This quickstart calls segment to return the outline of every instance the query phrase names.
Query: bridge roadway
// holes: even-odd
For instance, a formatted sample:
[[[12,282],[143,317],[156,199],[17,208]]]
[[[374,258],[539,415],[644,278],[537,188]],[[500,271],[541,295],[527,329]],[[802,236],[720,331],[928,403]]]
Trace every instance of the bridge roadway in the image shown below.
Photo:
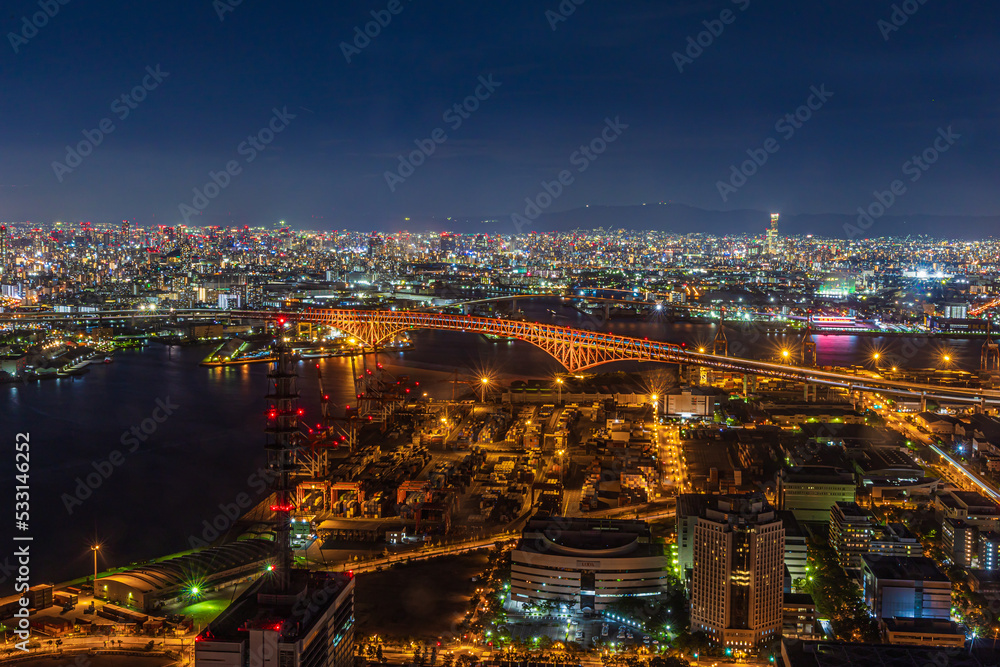
[[[1000,392],[895,381],[890,379],[849,374],[748,359],[693,352],[676,344],[546,324],[493,318],[400,311],[312,310],[303,313],[282,315],[286,318],[316,322],[335,327],[369,344],[380,343],[403,331],[426,329],[476,332],[520,339],[535,345],[555,358],[571,373],[616,361],[648,361],[689,364],[742,374],[766,376],[808,383],[840,387],[852,392],[878,392],[904,397],[993,406],[1000,405]]]
[[[327,324],[370,344],[382,343],[400,332],[422,329],[475,332],[520,339],[535,345],[555,358],[571,373],[616,361],[646,361],[697,365],[724,371],[839,387],[854,392],[877,392],[922,400],[929,399],[954,403],[1000,406],[1000,392],[904,382],[761,361],[693,352],[676,344],[534,322],[412,311],[331,310],[314,309],[301,312],[257,311],[223,311],[211,309],[186,309],[171,311],[106,311],[98,313],[53,313],[24,315],[0,313],[0,321],[21,320],[82,320],[166,317],[203,317],[237,319],[279,319]]]

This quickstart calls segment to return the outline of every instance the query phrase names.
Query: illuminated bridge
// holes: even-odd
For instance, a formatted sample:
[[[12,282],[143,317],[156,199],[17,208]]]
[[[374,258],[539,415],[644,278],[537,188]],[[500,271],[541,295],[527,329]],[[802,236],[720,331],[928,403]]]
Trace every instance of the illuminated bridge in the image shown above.
[[[883,378],[832,372],[812,368],[695,352],[675,344],[527,321],[412,311],[329,310],[316,309],[295,313],[284,313],[273,311],[223,311],[211,309],[192,309],[169,312],[121,311],[94,313],[63,313],[1,314],[0,321],[32,321],[124,319],[131,317],[148,318],[193,318],[257,320],[274,320],[282,317],[289,320],[329,325],[370,345],[380,344],[405,331],[427,329],[470,332],[517,339],[527,342],[545,351],[572,373],[617,361],[638,361],[696,365],[739,374],[772,377],[807,383],[840,387],[852,392],[879,393],[919,399],[923,403],[928,399],[954,403],[1000,406],[1000,392],[893,381]]]
[[[1000,405],[1000,392],[947,387],[903,382],[746,359],[693,352],[676,344],[547,324],[505,319],[406,311],[311,310],[301,313],[270,316],[331,326],[370,345],[381,344],[401,332],[422,329],[470,332],[518,339],[536,346],[553,357],[571,373],[618,361],[639,361],[697,365],[740,374],[766,376],[801,382],[841,387],[852,392],[874,392],[916,398],[985,405]],[[235,312],[232,316],[261,317],[261,312]]]

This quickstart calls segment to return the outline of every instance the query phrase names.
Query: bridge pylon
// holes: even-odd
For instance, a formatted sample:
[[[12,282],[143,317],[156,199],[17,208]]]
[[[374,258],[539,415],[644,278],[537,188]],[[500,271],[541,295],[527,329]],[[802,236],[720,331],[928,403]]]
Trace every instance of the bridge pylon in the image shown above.
[[[1000,371],[1000,344],[992,338],[992,323],[987,320],[987,337],[982,348],[981,357],[981,370],[986,371]]]
[[[721,311],[718,328],[713,344],[713,354],[716,356],[728,356],[728,341],[725,334],[724,327],[724,311]]]
[[[811,327],[807,325],[803,338],[801,348],[802,363],[803,367],[815,367],[817,364],[817,356],[816,343],[812,336]]]

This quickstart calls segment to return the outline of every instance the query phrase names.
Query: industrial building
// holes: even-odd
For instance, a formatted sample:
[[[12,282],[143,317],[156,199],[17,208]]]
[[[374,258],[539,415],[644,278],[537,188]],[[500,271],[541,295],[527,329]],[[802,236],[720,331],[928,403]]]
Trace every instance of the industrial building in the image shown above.
[[[183,556],[141,566],[133,569],[103,577],[98,580],[98,593],[110,602],[135,608],[152,613],[161,604],[253,578],[260,575],[275,558],[275,544],[267,540],[243,540],[216,547],[199,550]]]

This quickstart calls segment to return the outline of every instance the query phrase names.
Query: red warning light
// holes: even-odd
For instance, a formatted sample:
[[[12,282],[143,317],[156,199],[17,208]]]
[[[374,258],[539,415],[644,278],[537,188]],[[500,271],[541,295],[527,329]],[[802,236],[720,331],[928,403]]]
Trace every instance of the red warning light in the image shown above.
[[[300,408],[300,409],[297,410],[297,414],[301,416],[304,415],[304,410]]]

